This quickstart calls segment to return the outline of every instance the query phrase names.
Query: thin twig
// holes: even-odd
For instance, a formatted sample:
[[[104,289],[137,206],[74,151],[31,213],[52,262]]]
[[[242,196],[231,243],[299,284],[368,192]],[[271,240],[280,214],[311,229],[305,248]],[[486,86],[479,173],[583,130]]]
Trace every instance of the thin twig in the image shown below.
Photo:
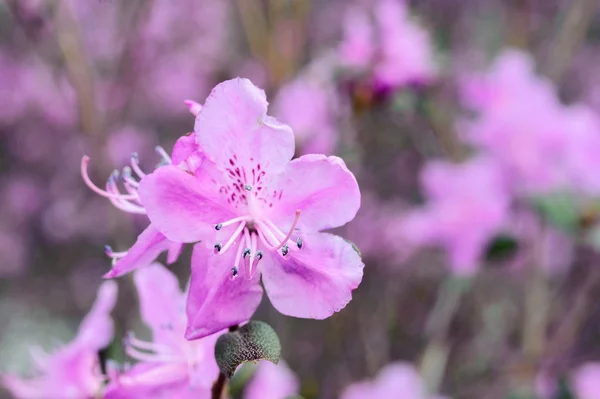
[[[545,65],[547,66],[545,73],[553,82],[558,82],[566,71],[573,56],[580,47],[591,24],[596,11],[600,3],[598,0],[574,0],[568,10],[563,22],[552,43],[551,52]]]

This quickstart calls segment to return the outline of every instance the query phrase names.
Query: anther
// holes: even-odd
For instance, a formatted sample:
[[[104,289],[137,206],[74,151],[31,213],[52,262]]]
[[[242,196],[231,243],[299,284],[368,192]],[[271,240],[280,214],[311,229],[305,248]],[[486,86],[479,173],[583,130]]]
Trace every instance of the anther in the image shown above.
[[[105,254],[108,256],[110,256],[113,252],[112,247],[109,245],[105,245],[104,250],[105,250]]]
[[[224,224],[220,223],[215,225],[215,231],[216,229],[218,231],[222,229],[223,225]]]
[[[220,243],[216,243],[214,246],[215,253],[217,253],[221,251],[222,249],[222,244]]]
[[[247,184],[246,185],[245,183],[244,188],[246,191],[250,191],[252,190],[252,186],[251,186]]]
[[[256,258],[259,260],[261,260],[263,257],[263,252],[259,250],[259,251],[256,252],[255,257]]]
[[[251,250],[250,248],[246,248],[243,253],[243,258],[245,259],[249,254],[250,256]]]
[[[298,249],[301,249],[303,245],[303,241],[301,237],[298,237],[296,241],[296,242]]]
[[[239,270],[237,266],[233,266],[231,269],[232,275],[231,274],[232,279],[234,279],[238,276],[239,272]]]
[[[287,244],[285,245],[281,248],[282,254],[284,256],[286,256],[288,254],[289,250],[289,248]]]

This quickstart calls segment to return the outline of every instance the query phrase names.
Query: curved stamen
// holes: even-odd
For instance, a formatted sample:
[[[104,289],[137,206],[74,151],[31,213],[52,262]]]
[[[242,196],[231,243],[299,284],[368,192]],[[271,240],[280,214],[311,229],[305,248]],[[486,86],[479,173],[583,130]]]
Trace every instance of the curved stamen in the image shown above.
[[[105,248],[105,253],[108,257],[115,258],[121,258],[127,255],[128,251],[116,252],[115,253],[109,245],[106,245]]]
[[[131,199],[137,200],[137,192],[133,199],[131,195],[125,195],[120,193],[116,184],[115,180],[114,175],[107,181],[106,191],[114,196],[108,198],[111,203],[117,208],[130,213],[146,214],[145,208],[140,205],[134,204],[128,201]]]
[[[157,362],[173,362],[181,360],[178,357],[170,355],[164,354],[149,353],[143,352],[139,350],[132,346],[127,346],[125,349],[126,354],[132,358],[140,361]]]
[[[286,235],[286,234],[281,231],[270,219],[264,219],[263,222],[266,226],[270,228],[271,232],[276,236],[275,242],[279,242],[281,240],[285,239]],[[290,250],[295,251],[298,249],[297,246],[293,245],[294,243],[295,242],[290,239],[286,242],[286,245],[288,245]]]
[[[295,218],[289,231],[287,235],[275,249],[276,250],[278,250],[282,248],[287,242],[291,237],[298,222],[301,213],[301,209],[297,209],[296,212]]]
[[[139,165],[139,159],[138,154],[134,152],[131,156],[130,163],[133,170],[137,175],[141,178],[145,177],[146,175],[141,169]]]
[[[164,149],[160,146],[156,146],[155,149],[155,150],[160,157],[161,155],[162,160],[166,163],[169,164],[173,163],[172,162],[171,158]]]
[[[225,222],[216,224],[215,227],[216,230],[220,230],[224,227],[243,221],[248,222],[252,220],[253,219],[249,216],[240,216],[242,217],[237,217],[229,220]]]
[[[233,244],[239,235],[241,234],[245,227],[247,222],[246,221],[242,221],[238,227],[234,232],[233,234],[223,247],[219,250],[219,253],[222,254],[226,252]]]
[[[232,271],[232,275],[229,279],[233,280],[238,276],[240,261],[241,263],[242,257],[243,249],[246,243],[245,244],[245,239],[241,239],[239,244],[235,259],[234,264],[231,270]]]
[[[267,238],[268,237],[264,234],[270,232],[270,230],[264,226],[265,225],[259,222],[255,223],[260,227],[255,231],[257,231],[259,238],[265,247],[270,250],[274,250],[275,246],[271,244]]]
[[[83,155],[81,162],[81,171],[82,177],[86,185],[93,191],[99,195],[106,198],[123,199],[128,200],[137,198],[137,196],[111,193],[107,191],[103,190],[94,184],[91,180],[88,173],[88,164],[90,159],[87,155]],[[111,174],[111,178],[109,178],[109,181],[115,179]]]

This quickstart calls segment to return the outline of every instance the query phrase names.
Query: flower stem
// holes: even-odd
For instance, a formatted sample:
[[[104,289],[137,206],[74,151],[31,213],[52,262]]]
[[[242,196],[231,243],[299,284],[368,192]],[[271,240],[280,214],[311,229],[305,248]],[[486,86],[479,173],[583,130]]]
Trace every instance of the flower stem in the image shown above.
[[[214,399],[222,399],[226,390],[227,382],[227,378],[224,374],[220,372],[218,378],[213,385],[211,392],[212,393],[211,398]]]

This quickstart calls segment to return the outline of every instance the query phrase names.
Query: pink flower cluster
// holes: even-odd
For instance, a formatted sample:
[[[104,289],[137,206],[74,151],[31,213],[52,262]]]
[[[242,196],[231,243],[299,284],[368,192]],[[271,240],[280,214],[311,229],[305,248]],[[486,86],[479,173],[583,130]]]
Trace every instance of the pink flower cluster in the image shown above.
[[[427,202],[423,207],[410,213],[403,224],[403,235],[410,244],[418,246],[433,244],[443,246],[449,253],[449,263],[456,274],[470,276],[478,270],[485,249],[496,235],[503,233],[516,234],[511,225],[516,216],[513,211],[514,201],[558,193],[569,193],[593,199],[599,195],[600,179],[597,173],[600,148],[600,117],[589,108],[581,104],[566,106],[561,103],[551,83],[535,74],[533,62],[529,56],[515,50],[507,50],[500,54],[488,72],[470,75],[463,79],[461,89],[464,103],[476,113],[474,117],[462,121],[459,126],[466,142],[474,146],[478,154],[460,164],[438,161],[427,164],[422,172],[422,184]]]

